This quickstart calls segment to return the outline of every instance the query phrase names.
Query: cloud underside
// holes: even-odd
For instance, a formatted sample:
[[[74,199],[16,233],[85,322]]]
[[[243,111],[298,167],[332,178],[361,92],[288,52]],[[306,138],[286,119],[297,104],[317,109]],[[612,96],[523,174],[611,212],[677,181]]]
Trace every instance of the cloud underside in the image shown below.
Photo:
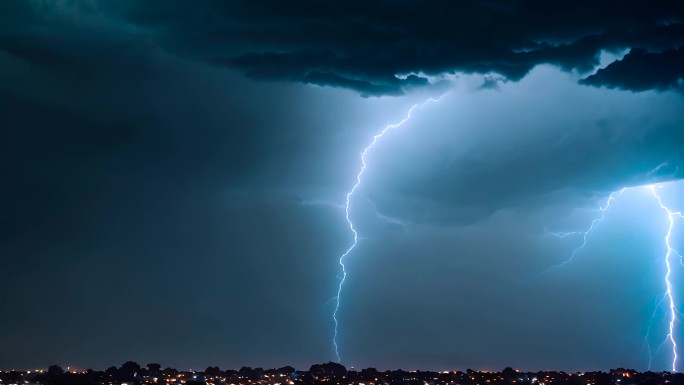
[[[197,55],[216,65],[235,68],[256,79],[283,80],[346,88],[367,96],[403,94],[408,88],[427,85],[427,75],[435,76],[452,73],[495,73],[517,82],[538,64],[553,64],[566,71],[575,71],[587,75],[597,68],[601,51],[634,50],[626,59],[585,78],[582,83],[594,86],[609,86],[635,91],[676,88],[684,75],[684,66],[680,65],[684,40],[684,11],[678,2],[608,1],[601,2],[579,1],[563,5],[531,1],[482,1],[461,2],[353,2],[301,2],[290,4],[274,1],[261,2],[257,5],[242,1],[231,5],[209,2],[172,2],[163,4],[132,3],[122,11],[123,18],[138,26],[151,28],[168,48],[191,55]]]
[[[428,78],[413,74],[401,78],[390,73],[382,75],[365,77],[353,68],[346,70],[338,68],[337,63],[344,62],[328,52],[318,55],[301,52],[282,54],[250,54],[232,59],[213,59],[214,63],[240,69],[250,77],[256,79],[288,80],[323,86],[339,87],[354,90],[363,96],[402,95],[409,88],[430,85]],[[684,89],[684,46],[674,49],[667,49],[660,52],[650,52],[642,48],[633,48],[623,59],[615,61],[580,80],[581,84],[599,87],[615,88],[633,91]],[[594,50],[588,51],[581,57],[556,57],[553,51],[539,52],[509,53],[510,60],[496,62],[492,61],[473,62],[464,64],[455,64],[430,71],[431,76],[457,72],[489,74],[494,73],[501,75],[507,80],[518,81],[528,74],[531,69],[540,64],[554,64],[567,71],[587,72],[597,65],[601,48],[597,45]],[[311,57],[329,58],[319,65],[312,65],[312,63],[300,58]],[[573,51],[572,46],[565,46],[558,50]],[[485,81],[484,88],[490,86]],[[410,71],[403,67],[402,71]]]
[[[655,53],[640,49],[633,49],[621,60],[616,61],[604,68],[598,70],[596,74],[587,77],[580,82],[584,84],[595,86],[606,86],[610,88],[618,88],[636,91],[644,91],[652,89],[661,90],[676,89],[681,91],[684,87],[684,46],[677,49],[669,49]]]
[[[125,26],[127,32],[140,34],[146,41],[178,54],[201,60],[213,65],[237,69],[253,79],[289,81],[351,89],[365,96],[402,95],[410,88],[426,86],[430,77],[456,73],[497,74],[509,80],[518,81],[537,65],[548,64],[584,75],[583,84],[636,91],[681,88],[684,68],[681,64],[684,41],[684,8],[676,1],[645,2],[641,1],[579,1],[562,5],[547,2],[490,0],[460,2],[432,1],[418,3],[389,1],[363,2],[299,2],[295,4],[271,0],[255,3],[244,0],[232,2],[186,1],[149,2],[131,1],[79,3],[82,12],[92,11]],[[0,42],[0,50],[32,60],[56,60],[66,53],[42,49],[38,58],[31,44],[31,31],[22,26],[30,25],[28,18],[40,19],[46,4],[27,12],[28,5],[13,3],[12,7],[22,10],[14,20],[0,18],[6,32]],[[592,74],[599,65],[601,51],[631,51],[627,57]],[[16,31],[23,31],[18,40]]]

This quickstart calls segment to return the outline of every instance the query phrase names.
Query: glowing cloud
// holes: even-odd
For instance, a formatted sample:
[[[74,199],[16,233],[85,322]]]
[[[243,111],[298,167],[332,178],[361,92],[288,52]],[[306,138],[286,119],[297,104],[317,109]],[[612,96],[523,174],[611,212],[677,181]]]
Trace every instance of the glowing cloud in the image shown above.
[[[675,217],[684,218],[681,212],[674,211],[665,206],[661,198],[656,191],[656,185],[647,186],[651,191],[653,195],[657,200],[660,207],[667,215],[669,223],[668,229],[665,238],[665,244],[667,249],[665,257],[665,261],[667,272],[664,278],[666,286],[666,296],[669,302],[670,317],[669,326],[669,332],[667,336],[672,346],[673,357],[672,364],[672,372],[676,371],[678,357],[677,352],[677,343],[674,336],[676,317],[678,311],[675,306],[673,295],[673,288],[670,280],[672,271],[671,268],[671,257],[674,255],[679,256],[681,264],[681,255],[673,247],[670,240],[675,221]]]
[[[339,261],[342,271],[342,276],[339,283],[337,294],[334,298],[337,302],[333,313],[334,327],[333,343],[337,361],[340,362],[341,358],[337,341],[339,324],[338,315],[340,308],[341,298],[341,294],[347,274],[344,262],[344,258],[352,252],[358,243],[358,233],[355,228],[350,216],[350,211],[351,199],[354,194],[360,185],[362,177],[367,166],[366,161],[366,155],[387,132],[401,126],[405,123],[410,120],[415,110],[422,109],[426,104],[439,101],[441,98],[435,99],[431,98],[419,104],[414,104],[409,110],[406,116],[399,122],[385,126],[378,134],[374,135],[370,144],[364,148],[360,155],[361,163],[361,167],[356,177],[356,181],[349,192],[346,194],[345,213],[345,217],[350,229],[353,234],[353,244],[340,256]]]
[[[680,314],[675,305],[673,285],[671,281],[672,275],[672,258],[676,256],[680,258],[680,264],[684,264],[682,261],[682,256],[674,247],[671,242],[672,233],[675,223],[675,219],[679,218],[684,219],[684,215],[681,212],[672,210],[666,206],[657,191],[663,185],[647,185],[620,189],[610,194],[605,204],[597,210],[600,213],[598,217],[594,218],[586,231],[566,232],[546,232],[559,238],[564,238],[570,235],[580,235],[582,239],[581,244],[573,250],[570,258],[560,264],[552,266],[541,273],[547,272],[555,268],[560,268],[571,262],[579,251],[586,246],[588,237],[591,232],[595,230],[597,223],[605,219],[606,212],[614,201],[623,194],[625,190],[632,189],[648,189],[656,200],[660,208],[665,212],[668,223],[668,228],[664,238],[664,244],[666,248],[666,252],[664,257],[666,269],[666,273],[663,279],[666,290],[662,300],[658,302],[658,305],[667,299],[669,311],[669,329],[664,343],[669,342],[672,348],[672,360],[671,367],[673,372],[677,372],[677,364],[678,358],[677,349],[678,345],[675,336],[675,328],[677,321],[677,314]]]

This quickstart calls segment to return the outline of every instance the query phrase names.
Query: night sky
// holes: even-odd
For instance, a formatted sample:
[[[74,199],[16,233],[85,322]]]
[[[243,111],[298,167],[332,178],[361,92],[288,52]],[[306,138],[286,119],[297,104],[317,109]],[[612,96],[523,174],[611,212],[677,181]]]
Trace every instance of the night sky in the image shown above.
[[[185,368],[293,365],[300,369],[336,359],[332,341],[335,298],[342,273],[339,258],[354,240],[345,217],[345,198],[361,168],[360,153],[385,126],[402,120],[413,105],[440,98],[414,110],[409,121],[384,135],[366,156],[367,167],[348,210],[359,235],[358,246],[344,259],[347,275],[340,298],[338,343],[343,364],[357,367],[443,369],[543,369],[586,370],[625,367],[660,370],[672,369],[672,348],[666,334],[670,315],[664,277],[670,261],[673,305],[684,310],[684,268],[675,252],[666,259],[668,218],[652,191],[673,211],[684,210],[684,8],[680,1],[521,1],[188,1],[0,0],[0,369],[31,369],[51,365],[102,369],[129,360]],[[684,220],[676,219],[671,230],[670,246],[684,250]],[[673,334],[684,357],[684,320],[678,313]]]

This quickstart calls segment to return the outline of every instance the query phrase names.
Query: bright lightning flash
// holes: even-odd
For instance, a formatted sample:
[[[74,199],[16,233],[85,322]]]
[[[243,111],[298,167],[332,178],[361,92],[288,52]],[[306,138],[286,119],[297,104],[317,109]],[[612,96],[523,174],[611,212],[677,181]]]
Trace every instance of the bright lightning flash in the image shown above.
[[[422,109],[426,104],[439,101],[441,98],[435,99],[431,98],[422,103],[413,105],[403,119],[397,123],[388,125],[381,130],[378,134],[374,135],[370,144],[364,148],[360,155],[361,161],[361,167],[356,177],[356,181],[351,190],[346,194],[345,215],[346,220],[353,235],[353,244],[340,256],[339,261],[342,271],[342,276],[339,283],[337,294],[334,298],[336,299],[336,306],[333,313],[334,327],[333,343],[338,363],[341,361],[337,340],[338,334],[339,321],[337,317],[340,309],[341,294],[347,274],[344,262],[344,258],[349,255],[358,243],[358,233],[350,217],[350,206],[352,197],[361,183],[362,177],[367,166],[366,161],[366,155],[387,132],[401,126],[411,118],[414,111],[418,109]]]
[[[666,295],[669,302],[670,317],[669,328],[669,332],[667,336],[672,346],[673,357],[672,366],[672,371],[675,372],[678,358],[677,351],[677,344],[674,335],[674,330],[677,311],[673,297],[673,288],[670,280],[671,274],[671,262],[670,258],[674,255],[678,256],[681,262],[682,256],[673,248],[670,241],[671,235],[675,222],[675,217],[684,218],[684,215],[680,212],[673,211],[663,204],[661,197],[657,194],[655,185],[648,186],[648,187],[658,202],[661,209],[664,210],[667,215],[669,223],[668,229],[665,238],[665,244],[667,249],[665,257],[665,261],[667,272],[665,276],[666,290]]]
[[[576,248],[573,251],[568,259],[561,263],[550,267],[542,273],[546,272],[553,269],[562,267],[569,263],[574,259],[577,252],[586,246],[588,236],[594,229],[597,223],[603,221],[605,218],[606,212],[617,197],[621,196],[624,192],[625,188],[621,189],[621,190],[611,193],[604,206],[600,207],[597,211],[601,214],[593,220],[587,230],[582,231],[554,233],[548,232],[548,233],[559,238],[564,238],[570,235],[581,235],[582,239],[582,243]]]
[[[682,212],[671,210],[664,204],[656,189],[663,187],[660,185],[648,185],[642,186],[625,188],[611,193],[605,204],[597,210],[600,213],[598,217],[594,218],[586,231],[547,233],[555,236],[559,238],[564,238],[570,235],[580,235],[582,238],[582,243],[572,251],[570,258],[558,265],[553,266],[541,273],[547,272],[552,269],[562,267],[571,262],[574,258],[578,251],[586,246],[588,236],[595,228],[597,223],[605,219],[606,212],[614,201],[623,194],[625,190],[629,189],[644,188],[649,190],[657,201],[660,207],[665,213],[668,220],[668,228],[664,240],[666,248],[665,260],[666,272],[664,279],[666,291],[663,298],[659,303],[667,299],[670,314],[668,334],[664,342],[669,342],[672,348],[673,357],[671,366],[673,372],[676,372],[678,356],[677,351],[677,342],[675,336],[675,326],[677,322],[677,314],[681,314],[676,307],[673,292],[673,286],[671,281],[672,269],[672,258],[676,256],[680,259],[680,264],[684,265],[683,256],[671,245],[671,237],[675,224],[677,218],[684,219]]]

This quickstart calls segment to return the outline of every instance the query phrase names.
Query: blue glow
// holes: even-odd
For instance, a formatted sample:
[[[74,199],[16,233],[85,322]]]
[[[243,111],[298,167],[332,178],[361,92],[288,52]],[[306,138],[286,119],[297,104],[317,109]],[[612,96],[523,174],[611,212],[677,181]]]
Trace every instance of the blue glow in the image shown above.
[[[678,358],[677,351],[677,344],[674,335],[675,324],[677,320],[676,316],[678,312],[675,306],[673,295],[673,288],[670,280],[672,272],[670,258],[674,255],[678,256],[681,262],[681,256],[673,247],[670,240],[675,221],[675,217],[684,218],[681,212],[674,211],[665,206],[661,198],[656,191],[656,187],[661,188],[661,186],[652,185],[647,187],[652,191],[653,195],[657,200],[660,207],[666,213],[669,223],[668,229],[665,238],[665,244],[667,249],[665,257],[665,261],[667,272],[664,279],[666,286],[666,296],[669,301],[670,318],[669,327],[669,331],[667,336],[672,346],[673,359],[672,362],[672,371],[676,373],[677,362]]]
[[[342,276],[339,283],[337,294],[334,298],[336,301],[336,306],[333,313],[334,327],[333,343],[337,361],[341,363],[341,358],[337,341],[339,324],[337,316],[340,310],[341,294],[347,274],[344,262],[344,258],[351,253],[358,243],[358,234],[350,217],[350,211],[351,198],[361,183],[361,179],[367,166],[366,161],[366,154],[373,148],[380,138],[384,136],[388,131],[399,127],[409,120],[416,109],[422,109],[426,104],[439,101],[441,97],[437,99],[430,98],[422,103],[413,105],[409,110],[406,116],[399,122],[385,126],[378,134],[374,135],[370,144],[364,148],[360,155],[361,161],[361,166],[360,170],[356,176],[356,181],[350,191],[346,194],[345,213],[345,217],[350,229],[353,234],[353,244],[340,256],[339,261],[342,271]]]
[[[605,218],[606,212],[617,197],[621,196],[624,192],[625,188],[622,189],[610,194],[604,206],[600,207],[597,211],[601,213],[597,218],[593,219],[590,225],[586,231],[564,232],[546,232],[559,238],[564,238],[570,235],[580,235],[582,238],[582,243],[577,247],[573,251],[568,259],[561,263],[550,267],[541,273],[547,272],[553,269],[562,267],[569,263],[574,259],[577,252],[586,246],[588,236],[594,229],[597,223],[603,221]]]
[[[610,194],[605,204],[597,210],[600,214],[594,218],[586,231],[566,232],[548,232],[546,233],[560,238],[564,238],[570,235],[580,235],[582,239],[581,244],[572,251],[570,258],[560,264],[552,266],[541,273],[547,272],[555,268],[560,268],[571,262],[574,258],[579,250],[583,249],[586,245],[589,234],[596,229],[596,224],[604,220],[607,212],[613,202],[627,190],[636,189],[645,189],[649,190],[658,204],[661,210],[663,210],[668,221],[667,233],[664,236],[664,243],[666,250],[664,258],[666,270],[665,276],[663,278],[665,290],[661,300],[656,303],[656,310],[663,302],[667,301],[667,306],[669,311],[668,332],[666,338],[660,345],[657,350],[659,350],[664,344],[669,343],[672,349],[672,355],[671,370],[676,373],[677,369],[678,354],[677,349],[678,345],[675,336],[675,328],[678,321],[677,314],[681,314],[675,305],[674,292],[672,281],[672,263],[671,259],[676,256],[680,259],[680,264],[684,266],[682,255],[674,247],[671,242],[672,232],[674,228],[676,218],[684,219],[684,215],[679,211],[675,211],[667,207],[656,190],[664,188],[662,184],[640,186],[623,188]],[[649,371],[651,364],[651,350],[647,340],[647,344],[649,347]],[[652,322],[656,312],[655,309],[650,321]]]

